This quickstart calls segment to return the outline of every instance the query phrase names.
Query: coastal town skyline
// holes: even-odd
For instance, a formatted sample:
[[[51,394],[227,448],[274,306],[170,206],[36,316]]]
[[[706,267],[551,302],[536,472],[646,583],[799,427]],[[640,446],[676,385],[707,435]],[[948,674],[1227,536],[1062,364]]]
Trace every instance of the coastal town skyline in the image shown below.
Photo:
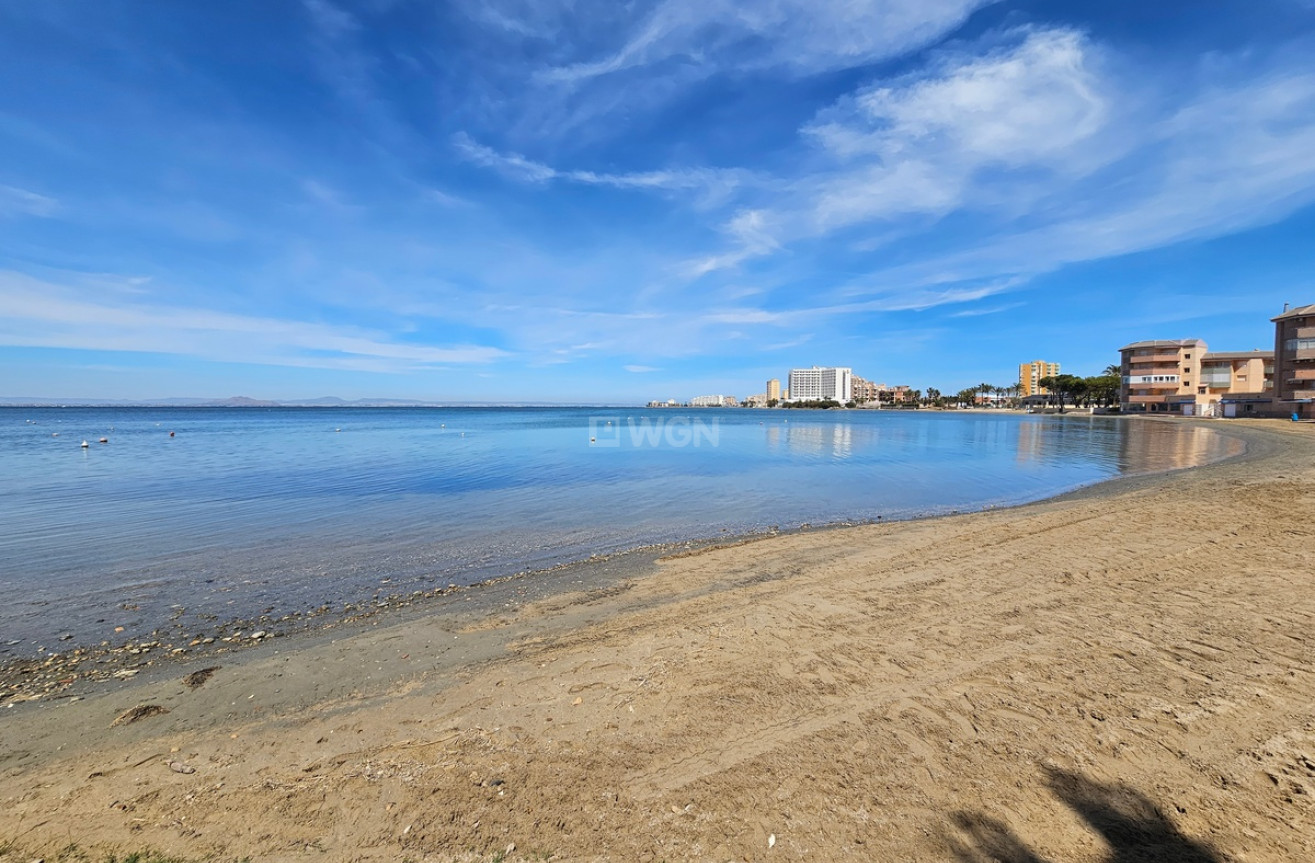
[[[697,395],[770,378],[795,365],[848,366],[888,381],[946,390],[1013,380],[1019,363],[1041,356],[1093,373],[1118,360],[1118,346],[1144,339],[1198,338],[1239,351],[1270,347],[1270,317],[1314,294],[1309,237],[1315,234],[1315,7],[1307,0],[1155,4],[963,0],[766,4],[752,13],[708,3],[333,3],[141,6],[76,0],[0,5],[0,397],[139,400],[177,396],[640,404],[660,393]]]

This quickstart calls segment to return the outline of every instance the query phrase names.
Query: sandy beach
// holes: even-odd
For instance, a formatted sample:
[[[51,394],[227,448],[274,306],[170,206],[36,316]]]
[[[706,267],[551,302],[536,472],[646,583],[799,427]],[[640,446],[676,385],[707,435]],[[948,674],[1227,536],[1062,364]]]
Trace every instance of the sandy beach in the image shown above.
[[[157,850],[189,859],[281,861],[602,860],[1153,861],[1295,861],[1315,858],[1315,424],[1239,421],[1209,425],[1245,439],[1248,454],[1213,466],[1114,482],[1022,508],[778,536],[677,555],[567,591],[504,591],[441,615],[382,616],[356,629],[274,640],[215,663],[126,680],[70,698],[0,708],[0,861],[61,860],[59,848]]]

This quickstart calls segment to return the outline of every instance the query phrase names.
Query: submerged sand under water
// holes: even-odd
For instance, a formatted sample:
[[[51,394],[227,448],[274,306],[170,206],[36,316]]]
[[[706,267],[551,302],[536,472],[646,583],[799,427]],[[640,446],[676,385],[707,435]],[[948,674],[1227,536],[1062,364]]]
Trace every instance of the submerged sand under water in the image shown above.
[[[122,685],[78,699],[19,705],[0,716],[0,837],[34,854],[75,841],[219,859],[298,860],[649,860],[1270,861],[1315,859],[1315,425],[1242,421],[1217,426],[1248,440],[1247,456],[1190,471],[1129,479],[1019,509],[775,537],[671,558],[643,572],[553,595],[505,596],[501,605],[393,622],[385,616],[353,634],[287,640],[230,660],[195,686],[178,676]]]

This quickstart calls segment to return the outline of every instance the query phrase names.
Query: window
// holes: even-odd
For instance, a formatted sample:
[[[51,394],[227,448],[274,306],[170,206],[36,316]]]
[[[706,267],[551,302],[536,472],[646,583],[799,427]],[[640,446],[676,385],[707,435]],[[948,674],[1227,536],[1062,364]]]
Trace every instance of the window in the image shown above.
[[[1184,357],[1186,360],[1190,360],[1191,358],[1191,354],[1189,353],[1187,355],[1186,353]]]

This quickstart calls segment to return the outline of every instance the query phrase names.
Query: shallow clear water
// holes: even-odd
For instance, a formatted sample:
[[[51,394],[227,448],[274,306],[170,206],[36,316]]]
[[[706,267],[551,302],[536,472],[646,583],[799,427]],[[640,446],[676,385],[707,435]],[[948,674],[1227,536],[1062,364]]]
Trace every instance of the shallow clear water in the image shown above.
[[[220,409],[0,408],[0,587],[9,601],[0,606],[0,650],[18,651],[72,632],[75,643],[98,643],[118,625],[149,629],[175,614],[244,617],[271,609],[277,614],[369,597],[385,578],[395,592],[460,584],[649,544],[841,521],[902,518],[1026,502],[1122,474],[1189,466],[1231,454],[1237,443],[1206,428],[1091,417],[1052,417],[981,413],[747,410],[533,409]]]

